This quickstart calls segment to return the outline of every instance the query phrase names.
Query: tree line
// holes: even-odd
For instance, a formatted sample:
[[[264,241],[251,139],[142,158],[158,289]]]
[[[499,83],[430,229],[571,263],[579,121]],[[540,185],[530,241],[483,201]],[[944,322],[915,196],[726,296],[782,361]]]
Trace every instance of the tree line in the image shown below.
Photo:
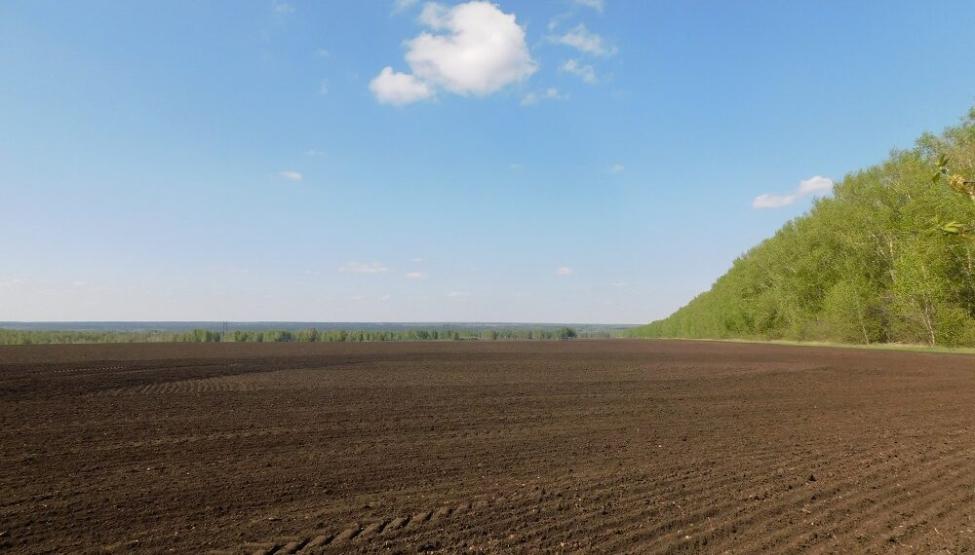
[[[835,186],[833,197],[818,199],[808,213],[785,224],[777,233],[734,261],[731,269],[704,292],[669,317],[631,331],[633,335],[647,337],[788,339],[837,341],[857,343],[897,342],[936,345],[975,345],[975,107],[960,124],[937,135],[925,133],[911,150],[894,151],[884,163],[850,174]]]
[[[0,329],[0,345],[58,344],[183,342],[194,343],[213,343],[230,342],[263,343],[298,342],[302,343],[327,342],[439,341],[494,340],[563,340],[579,337],[596,338],[610,335],[599,332],[580,332],[570,327],[523,329],[475,329],[465,328],[390,330],[322,330],[314,328],[298,330],[238,330],[218,331],[206,329],[195,329],[184,331],[61,331]]]

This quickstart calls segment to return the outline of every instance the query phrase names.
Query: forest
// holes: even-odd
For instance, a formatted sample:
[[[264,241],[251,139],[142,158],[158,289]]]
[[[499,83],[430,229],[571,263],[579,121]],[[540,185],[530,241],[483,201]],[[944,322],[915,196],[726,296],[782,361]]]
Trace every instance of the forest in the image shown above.
[[[223,331],[200,328],[178,331],[156,330],[140,331],[42,330],[0,329],[0,345],[62,344],[117,343],[167,343],[171,342],[210,343],[244,342],[248,343],[315,342],[373,342],[396,341],[545,340],[564,340],[578,337],[593,338],[607,338],[611,335],[608,331],[588,330],[579,331],[570,327],[527,328],[521,327],[486,329],[479,327],[441,327],[428,329],[326,329],[310,328],[297,330],[281,329],[239,329]]]
[[[852,173],[836,184],[832,196],[818,199],[807,213],[785,224],[771,237],[742,255],[713,286],[668,317],[631,330],[632,336],[661,338],[772,339],[858,343],[903,343],[954,346],[975,346],[975,122],[975,107],[962,122],[939,135],[925,133],[912,149],[894,151],[884,163]]]

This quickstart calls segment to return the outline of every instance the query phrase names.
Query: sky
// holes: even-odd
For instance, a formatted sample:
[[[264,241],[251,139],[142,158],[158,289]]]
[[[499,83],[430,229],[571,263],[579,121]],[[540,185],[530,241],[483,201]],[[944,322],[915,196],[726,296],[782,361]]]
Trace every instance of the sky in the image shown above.
[[[644,323],[665,316],[710,286],[742,253],[803,212],[847,173],[882,161],[893,148],[909,148],[922,132],[955,124],[975,102],[975,3],[967,0],[930,2],[573,0],[473,2],[260,0],[254,1],[98,1],[8,0],[0,3],[0,320],[462,321]]]

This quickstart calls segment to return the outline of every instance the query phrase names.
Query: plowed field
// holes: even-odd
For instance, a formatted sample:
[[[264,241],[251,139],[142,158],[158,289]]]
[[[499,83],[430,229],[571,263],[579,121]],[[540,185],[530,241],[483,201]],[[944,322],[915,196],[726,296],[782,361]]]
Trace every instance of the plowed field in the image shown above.
[[[632,341],[278,344],[36,346],[0,348],[0,552],[346,553],[488,552],[785,553],[975,553],[975,356],[700,342]]]

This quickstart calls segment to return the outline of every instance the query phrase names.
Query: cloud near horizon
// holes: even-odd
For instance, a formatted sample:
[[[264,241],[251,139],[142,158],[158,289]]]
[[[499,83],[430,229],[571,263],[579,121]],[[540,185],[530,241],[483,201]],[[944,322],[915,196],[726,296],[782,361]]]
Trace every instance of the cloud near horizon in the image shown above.
[[[785,195],[779,194],[767,193],[759,195],[753,199],[752,204],[753,208],[760,209],[778,208],[790,205],[803,198],[827,193],[832,190],[834,183],[832,179],[820,176],[815,176],[805,180],[802,180],[794,191]]]
[[[387,272],[388,268],[380,262],[363,263],[354,261],[352,261],[345,264],[339,268],[339,271],[345,273],[364,273],[371,274]]]
[[[439,90],[464,96],[486,96],[532,75],[537,69],[537,63],[533,60],[525,40],[525,31],[516,21],[515,15],[502,12],[496,5],[486,1],[474,0],[451,7],[432,2],[425,5],[418,19],[428,30],[407,41],[405,59],[412,73],[397,72],[390,66],[386,66],[369,84],[370,89],[381,104],[404,105],[434,97]]]

